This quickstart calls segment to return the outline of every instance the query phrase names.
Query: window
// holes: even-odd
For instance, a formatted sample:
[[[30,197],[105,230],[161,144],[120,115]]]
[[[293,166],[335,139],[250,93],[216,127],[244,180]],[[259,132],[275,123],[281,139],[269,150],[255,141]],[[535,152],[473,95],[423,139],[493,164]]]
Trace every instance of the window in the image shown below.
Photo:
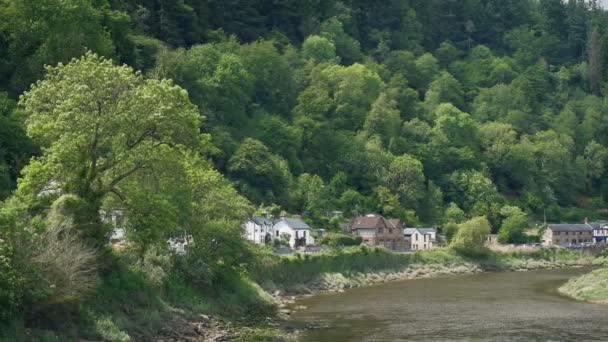
[[[276,235],[276,237],[279,237],[279,231],[277,231],[279,230],[275,231]]]
[[[570,232],[566,231],[565,235],[569,235],[569,233]]]
[[[555,232],[555,234],[559,236],[560,234],[559,230],[558,232]]]
[[[393,229],[389,229],[389,234],[393,234]]]
[[[384,233],[384,228],[378,228],[378,233],[381,233],[379,234]]]
[[[415,241],[418,241],[418,234],[415,234]]]

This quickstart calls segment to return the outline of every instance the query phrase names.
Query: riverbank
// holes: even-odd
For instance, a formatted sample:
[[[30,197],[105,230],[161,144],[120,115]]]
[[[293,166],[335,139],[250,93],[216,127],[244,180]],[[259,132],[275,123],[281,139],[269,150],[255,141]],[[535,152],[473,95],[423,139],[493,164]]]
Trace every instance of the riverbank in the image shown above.
[[[602,268],[581,276],[570,279],[566,284],[559,288],[560,293],[574,299],[600,304],[608,304],[608,268]]]
[[[477,256],[464,256],[447,249],[439,249],[406,253],[394,253],[385,249],[361,246],[312,254],[300,254],[281,256],[271,253],[262,253],[257,264],[247,272],[224,277],[220,286],[204,290],[195,288],[177,272],[168,273],[163,286],[159,288],[151,287],[142,274],[123,267],[115,267],[92,298],[78,307],[57,308],[57,313],[47,312],[44,316],[30,317],[27,325],[37,329],[18,330],[26,324],[15,322],[15,335],[3,335],[0,328],[0,339],[17,340],[13,336],[43,336],[49,341],[65,340],[66,336],[114,341],[286,341],[296,333],[284,321],[293,309],[290,304],[298,298],[328,292],[341,292],[347,289],[398,280],[505,271],[515,271],[592,265],[595,258],[584,253],[562,249],[546,249],[535,251],[497,252],[488,251]]]
[[[588,266],[594,263],[594,257],[584,253],[563,249],[544,249],[533,251],[501,252],[488,251],[482,255],[472,256],[463,256],[448,249],[439,249],[406,253],[395,253],[379,248],[356,247],[346,250],[337,250],[315,255],[297,255],[283,258],[274,264],[265,268],[263,277],[255,279],[265,291],[269,292],[279,302],[284,306],[299,297],[313,295],[326,292],[341,292],[348,289],[397,280],[481,273],[486,272],[519,271],[578,266]]]

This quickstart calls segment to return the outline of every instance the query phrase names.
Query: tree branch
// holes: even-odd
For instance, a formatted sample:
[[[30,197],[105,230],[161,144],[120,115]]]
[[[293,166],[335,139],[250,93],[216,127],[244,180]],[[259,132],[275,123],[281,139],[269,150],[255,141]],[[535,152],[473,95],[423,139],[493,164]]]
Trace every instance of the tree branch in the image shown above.
[[[133,168],[119,176],[112,181],[109,186],[111,189],[113,188],[119,183],[126,178],[133,174],[139,170],[144,168],[146,166],[142,163],[136,163],[136,164]]]

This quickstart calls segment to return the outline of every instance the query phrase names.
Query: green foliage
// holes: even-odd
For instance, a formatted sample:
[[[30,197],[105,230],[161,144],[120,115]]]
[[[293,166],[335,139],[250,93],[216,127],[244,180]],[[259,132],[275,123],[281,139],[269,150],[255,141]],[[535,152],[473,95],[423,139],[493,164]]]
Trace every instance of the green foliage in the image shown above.
[[[14,267],[14,252],[12,247],[5,241],[0,238],[0,320],[5,321],[15,317],[21,304],[23,293],[23,279],[21,274]]]
[[[126,302],[141,295],[142,322],[133,322],[120,313],[134,309],[117,305],[89,320],[94,329],[107,331],[106,339],[122,339],[154,333],[162,320],[159,293],[167,290],[176,306],[191,300],[190,310],[230,307],[234,316],[266,307],[254,286],[241,276],[275,260],[254,250],[241,239],[240,223],[259,205],[271,203],[292,212],[309,212],[313,224],[338,232],[338,222],[324,217],[328,211],[342,210],[348,218],[373,211],[403,219],[408,224],[442,224],[442,232],[460,252],[480,252],[477,239],[487,222],[505,243],[524,241],[523,229],[533,220],[573,221],[600,216],[608,198],[607,151],[608,107],[603,100],[607,12],[585,1],[391,1],[277,1],[205,1],[67,0],[59,1],[0,0],[0,59],[0,200],[0,236],[3,240],[0,282],[13,303],[0,304],[0,312],[14,312],[26,302],[43,303],[64,289],[49,291],[47,282],[34,280],[44,275],[21,245],[38,254],[48,240],[68,241],[50,233],[49,227],[71,224],[82,239],[103,251],[110,227],[101,223],[98,210],[121,209],[126,214],[130,253],[115,273],[102,253],[98,259],[103,277],[100,298],[116,297]],[[352,256],[356,271],[372,267],[398,267],[421,256],[404,257],[363,249],[320,262],[309,256],[280,262],[277,280],[305,265],[301,281],[317,275],[320,269],[347,270]],[[178,231],[194,236],[196,243],[187,256],[173,259],[164,252],[167,236]],[[64,277],[48,259],[44,264],[57,281]],[[218,301],[203,301],[196,292],[202,290],[217,296]],[[24,293],[14,292],[26,273]],[[178,301],[177,292],[188,293],[187,300]],[[515,202],[522,210],[505,205]],[[437,252],[436,258],[452,258]]]
[[[302,53],[304,58],[312,60],[316,62],[330,62],[336,60],[336,49],[334,44],[329,39],[319,36],[309,36],[304,42],[302,46]]]
[[[342,247],[357,246],[361,244],[363,240],[361,236],[355,236],[347,235],[339,233],[329,233],[321,239],[319,243],[326,246],[335,247]]]
[[[502,223],[498,236],[498,241],[501,243],[521,243],[526,242],[526,238],[524,234],[524,229],[528,228],[528,217],[519,207],[506,206],[501,209],[501,213],[505,218]]]
[[[480,216],[479,217],[475,217],[458,225],[457,231],[450,244],[450,247],[459,252],[465,254],[474,254],[483,252],[485,248],[484,245],[486,238],[491,232],[490,225],[486,217]]]

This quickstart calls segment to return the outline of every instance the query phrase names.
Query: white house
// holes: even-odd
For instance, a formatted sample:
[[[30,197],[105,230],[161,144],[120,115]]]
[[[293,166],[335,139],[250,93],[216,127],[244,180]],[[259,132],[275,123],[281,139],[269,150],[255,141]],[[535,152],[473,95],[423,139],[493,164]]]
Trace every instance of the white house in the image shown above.
[[[404,231],[404,236],[408,245],[411,250],[425,250],[433,248],[436,240],[436,230],[432,228],[405,228]]]
[[[283,217],[275,223],[273,228],[275,233],[275,238],[282,238],[283,236],[288,237],[289,245],[293,248],[303,247],[314,244],[314,238],[311,236],[312,228],[299,218],[287,218]]]
[[[275,238],[274,227],[273,229],[274,224],[273,220],[269,219],[267,215],[265,213],[260,217],[253,217],[248,220],[243,226],[244,230],[244,237],[248,240],[261,245],[268,244]]]

